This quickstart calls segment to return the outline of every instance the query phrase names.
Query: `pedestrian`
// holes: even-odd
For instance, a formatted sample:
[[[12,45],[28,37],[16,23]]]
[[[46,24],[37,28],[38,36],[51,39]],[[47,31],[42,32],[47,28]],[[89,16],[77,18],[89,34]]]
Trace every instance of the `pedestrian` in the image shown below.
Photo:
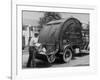
[[[36,33],[35,32],[34,37],[31,38],[29,44],[29,58],[27,63],[27,67],[36,67],[35,57],[37,52],[38,52],[36,46],[36,45],[38,42],[38,33]]]

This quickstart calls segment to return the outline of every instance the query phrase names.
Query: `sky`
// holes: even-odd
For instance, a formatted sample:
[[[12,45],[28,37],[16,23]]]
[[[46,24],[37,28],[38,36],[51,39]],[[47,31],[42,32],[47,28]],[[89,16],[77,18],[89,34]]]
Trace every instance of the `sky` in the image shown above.
[[[30,25],[34,26],[38,25],[39,18],[42,17],[43,17],[44,13],[45,12],[41,12],[37,11],[39,12],[33,11],[23,11],[23,25]],[[61,12],[58,14],[60,14],[62,18],[66,18],[73,17],[78,18],[76,19],[80,20],[80,22],[88,24],[89,20],[89,14],[84,13],[86,14],[82,13],[69,13]]]

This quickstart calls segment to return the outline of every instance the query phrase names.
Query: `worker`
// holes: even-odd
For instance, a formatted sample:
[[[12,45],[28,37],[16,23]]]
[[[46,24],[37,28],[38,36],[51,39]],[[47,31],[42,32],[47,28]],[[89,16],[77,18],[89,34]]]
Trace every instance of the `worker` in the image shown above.
[[[34,37],[31,38],[29,44],[29,57],[27,65],[27,67],[36,67],[35,56],[37,52],[38,52],[36,47],[38,44],[38,33],[36,33],[35,32]]]

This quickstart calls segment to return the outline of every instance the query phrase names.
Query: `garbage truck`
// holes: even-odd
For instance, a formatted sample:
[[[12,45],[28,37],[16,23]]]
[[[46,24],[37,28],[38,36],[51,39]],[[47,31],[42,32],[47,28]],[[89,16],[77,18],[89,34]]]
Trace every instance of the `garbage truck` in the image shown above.
[[[75,54],[80,52],[81,49],[83,44],[82,33],[82,23],[76,18],[72,17],[67,19],[62,19],[48,22],[46,25],[44,25],[39,34],[39,37],[38,42],[42,44],[42,46],[47,50],[43,53],[39,52],[36,54],[36,58],[46,60],[50,63],[52,63],[57,59],[58,59],[66,63],[70,61]]]

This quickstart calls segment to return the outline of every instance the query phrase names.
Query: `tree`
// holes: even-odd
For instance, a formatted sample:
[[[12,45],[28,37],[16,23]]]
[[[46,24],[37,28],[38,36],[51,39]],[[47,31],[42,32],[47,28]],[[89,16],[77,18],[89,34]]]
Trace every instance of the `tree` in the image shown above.
[[[40,18],[39,22],[40,26],[42,26],[51,21],[57,20],[61,19],[61,17],[59,13],[55,12],[45,12],[44,15],[44,17]]]

